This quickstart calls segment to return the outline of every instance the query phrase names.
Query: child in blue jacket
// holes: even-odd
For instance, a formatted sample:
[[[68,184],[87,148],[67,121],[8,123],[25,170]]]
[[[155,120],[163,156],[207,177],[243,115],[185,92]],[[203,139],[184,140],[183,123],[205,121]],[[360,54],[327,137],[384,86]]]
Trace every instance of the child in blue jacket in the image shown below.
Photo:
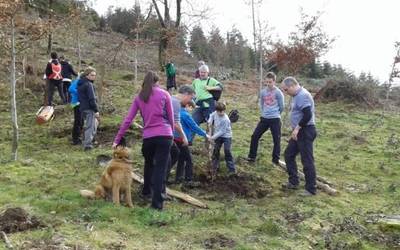
[[[191,182],[193,177],[193,167],[192,156],[190,151],[189,146],[185,146],[179,143],[178,142],[178,146],[180,150],[176,173],[176,182],[178,183],[183,181],[187,182]],[[181,120],[181,125],[189,143],[191,145],[193,138],[193,133],[197,134],[204,137],[208,139],[207,133],[200,127],[196,124],[188,110],[194,103],[190,103],[187,107],[182,107],[180,112]],[[185,172],[185,178],[183,176]]]
[[[80,104],[78,96],[77,85],[79,81],[79,77],[72,81],[70,87],[69,85],[68,92],[70,93],[71,97],[71,105],[74,111],[74,122],[72,130],[72,145],[77,145],[81,144],[81,140],[80,137],[83,124],[83,122],[80,110]]]

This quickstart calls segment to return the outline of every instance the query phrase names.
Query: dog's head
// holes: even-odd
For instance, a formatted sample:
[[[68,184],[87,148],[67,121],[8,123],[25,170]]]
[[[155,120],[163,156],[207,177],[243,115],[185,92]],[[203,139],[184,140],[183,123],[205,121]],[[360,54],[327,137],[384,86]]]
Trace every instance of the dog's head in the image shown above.
[[[113,159],[128,159],[129,157],[129,152],[128,148],[127,148],[123,146],[118,146],[114,149],[113,154]]]
[[[99,199],[102,198],[104,199],[106,196],[106,192],[103,186],[99,185],[96,185],[95,190],[95,198]]]

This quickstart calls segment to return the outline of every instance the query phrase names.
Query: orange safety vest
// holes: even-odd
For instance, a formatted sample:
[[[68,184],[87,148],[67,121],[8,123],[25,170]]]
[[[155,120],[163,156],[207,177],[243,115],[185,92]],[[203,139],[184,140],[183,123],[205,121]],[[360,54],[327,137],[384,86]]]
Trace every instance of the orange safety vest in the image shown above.
[[[48,78],[51,79],[55,80],[59,80],[63,79],[62,75],[61,74],[61,65],[59,62],[57,65],[53,63],[51,63],[52,72],[49,76]]]

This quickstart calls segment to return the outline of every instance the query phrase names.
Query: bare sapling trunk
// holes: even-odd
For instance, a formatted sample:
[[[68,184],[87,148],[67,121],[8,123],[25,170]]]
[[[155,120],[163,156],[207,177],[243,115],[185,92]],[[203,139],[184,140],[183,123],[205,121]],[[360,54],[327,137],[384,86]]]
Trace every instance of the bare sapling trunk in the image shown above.
[[[12,123],[13,131],[12,152],[12,160],[16,161],[18,157],[17,153],[18,145],[18,140],[19,136],[17,118],[16,97],[16,68],[15,64],[16,64],[15,36],[15,25],[14,18],[12,18],[11,21],[11,68],[10,72],[11,72],[10,78],[11,82],[11,111]]]
[[[255,17],[254,4],[254,0],[251,1],[252,14],[253,32],[253,37],[254,55],[254,73],[256,77],[257,75],[257,59],[256,55],[257,53],[256,36],[256,32]],[[257,103],[259,102],[261,87],[261,79],[260,81],[260,85],[259,90],[257,94]],[[256,78],[257,80],[257,77]]]
[[[78,27],[77,36],[77,44],[78,60],[78,72],[82,71],[81,70],[81,49],[80,34],[79,29]]]
[[[104,81],[106,69],[105,63],[104,63],[99,66],[99,74],[100,78],[99,80],[98,97],[98,103],[99,107],[101,107],[103,102],[104,94]]]

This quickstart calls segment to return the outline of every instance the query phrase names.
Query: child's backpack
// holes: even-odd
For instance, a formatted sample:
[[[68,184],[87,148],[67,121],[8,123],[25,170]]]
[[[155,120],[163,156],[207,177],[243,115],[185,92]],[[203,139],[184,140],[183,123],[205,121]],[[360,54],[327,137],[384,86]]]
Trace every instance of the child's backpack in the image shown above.
[[[228,115],[229,118],[231,123],[234,123],[238,121],[239,119],[239,111],[236,109],[232,110],[231,110]]]

